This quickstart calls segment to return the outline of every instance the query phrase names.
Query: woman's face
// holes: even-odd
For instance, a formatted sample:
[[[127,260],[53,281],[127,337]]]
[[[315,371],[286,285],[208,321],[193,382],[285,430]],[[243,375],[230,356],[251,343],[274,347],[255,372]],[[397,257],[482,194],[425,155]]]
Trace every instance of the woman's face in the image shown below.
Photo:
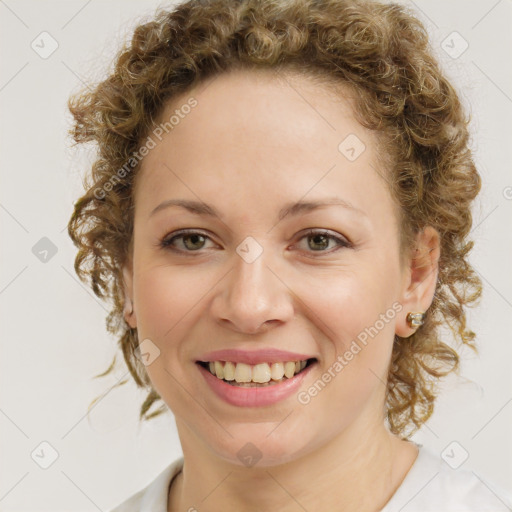
[[[386,183],[374,134],[355,121],[349,99],[335,99],[332,92],[297,76],[278,81],[273,73],[233,72],[214,79],[169,104],[159,121],[172,123],[150,135],[153,141],[136,180],[133,260],[125,270],[128,295],[134,299],[134,311],[129,323],[137,328],[146,368],[154,387],[175,415],[182,442],[237,464],[244,464],[244,453],[260,459],[260,466],[293,460],[325,445],[342,435],[359,437],[382,425],[386,377],[395,333],[404,323],[409,272],[400,266],[397,210]],[[228,377],[249,378],[275,381],[282,372],[280,362],[315,359],[295,377],[268,386],[233,386],[213,375],[197,361],[229,361]],[[201,211],[164,203],[171,200],[204,203]],[[171,238],[185,228],[195,233],[186,235]],[[238,351],[214,355],[212,351]]]

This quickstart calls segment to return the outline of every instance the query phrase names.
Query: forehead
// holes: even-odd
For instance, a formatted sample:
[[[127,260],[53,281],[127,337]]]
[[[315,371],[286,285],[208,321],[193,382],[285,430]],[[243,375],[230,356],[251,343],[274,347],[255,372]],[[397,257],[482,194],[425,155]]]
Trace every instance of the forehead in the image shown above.
[[[202,132],[215,127],[218,131],[209,134],[212,137],[228,136],[239,142],[248,134],[251,138],[258,134],[260,141],[273,142],[277,136],[280,142],[296,144],[300,139],[306,138],[314,142],[325,139],[326,135],[338,133],[333,139],[334,143],[344,126],[338,125],[342,117],[346,126],[348,120],[353,127],[363,131],[354,118],[352,92],[348,87],[340,88],[337,95],[332,86],[325,84],[317,77],[303,76],[291,71],[285,72],[268,69],[262,70],[234,70],[211,78],[168,102],[162,110],[159,121],[164,123],[177,113],[193,98],[197,103],[190,113],[180,117],[179,124],[182,130],[175,130],[179,127],[174,125],[171,131],[188,136],[185,120],[192,117],[196,122],[193,129]]]
[[[320,81],[293,74],[264,71],[234,71],[214,77],[166,103],[157,121],[158,126],[164,127],[159,136],[151,135],[156,144],[143,159],[137,180],[136,202],[152,196],[152,202],[167,199],[170,192],[195,199],[202,196],[227,198],[242,197],[248,194],[268,198],[271,192],[274,196],[298,199],[308,192],[337,191],[363,196],[378,165],[376,135],[359,124],[354,115],[353,101],[347,88],[345,95],[335,94],[333,88],[324,86]],[[150,204],[141,206],[147,211]]]

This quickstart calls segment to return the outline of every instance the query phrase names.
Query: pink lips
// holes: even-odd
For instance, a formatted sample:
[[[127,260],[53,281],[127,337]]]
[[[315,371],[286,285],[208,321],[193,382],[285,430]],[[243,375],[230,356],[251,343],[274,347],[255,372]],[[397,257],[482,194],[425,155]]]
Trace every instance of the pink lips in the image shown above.
[[[314,365],[310,365],[292,378],[284,380],[280,383],[263,387],[239,387],[231,385],[213,375],[207,370],[198,364],[197,367],[203,376],[209,386],[217,396],[232,405],[244,407],[252,407],[270,405],[274,404],[288,397],[297,391],[305,377]]]
[[[226,349],[207,353],[198,358],[198,361],[206,362],[215,361],[229,361],[237,363],[239,362],[251,365],[267,362],[268,363],[294,361],[300,361],[314,358],[315,356],[273,349],[263,349],[255,351],[249,351],[237,349]]]

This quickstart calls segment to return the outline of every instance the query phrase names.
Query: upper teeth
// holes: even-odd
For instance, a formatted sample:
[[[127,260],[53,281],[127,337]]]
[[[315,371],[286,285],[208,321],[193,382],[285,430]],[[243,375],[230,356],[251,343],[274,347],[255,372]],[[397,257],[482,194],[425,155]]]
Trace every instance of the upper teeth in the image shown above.
[[[280,380],[284,377],[290,378],[303,369],[307,365],[307,360],[298,361],[267,363],[262,363],[254,365],[250,365],[243,363],[224,362],[220,361],[209,362],[209,369],[211,373],[221,379],[229,381],[235,381],[239,383],[255,382],[256,383],[265,383],[271,380]]]

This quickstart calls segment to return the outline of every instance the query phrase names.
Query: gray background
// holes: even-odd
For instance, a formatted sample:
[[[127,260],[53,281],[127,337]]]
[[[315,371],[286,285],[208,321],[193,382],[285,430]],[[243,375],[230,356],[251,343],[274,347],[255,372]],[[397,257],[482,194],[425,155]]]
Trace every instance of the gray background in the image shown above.
[[[0,382],[0,511],[86,511],[107,510],[146,484],[181,453],[172,414],[140,426],[136,417],[144,394],[131,383],[108,392],[111,386],[128,375],[122,370],[107,379],[91,379],[109,366],[117,345],[103,327],[107,309],[77,278],[73,270],[75,250],[65,230],[74,202],[81,193],[81,176],[94,158],[89,148],[73,149],[66,132],[71,125],[65,102],[84,80],[99,78],[107,71],[114,53],[135,24],[152,14],[161,1],[20,1],[0,1],[0,109],[1,178],[0,199],[1,255],[0,278],[1,337]],[[481,306],[470,313],[470,324],[478,334],[480,358],[465,350],[461,376],[448,379],[433,417],[414,439],[440,454],[453,442],[455,458],[470,454],[462,466],[474,471],[512,493],[512,397],[510,316],[512,312],[511,234],[512,184],[512,119],[512,0],[450,1],[419,0],[410,3],[427,26],[438,57],[472,115],[473,151],[483,179],[483,190],[475,209],[475,223],[472,235],[476,243],[472,260],[485,285]],[[43,59],[41,53],[51,49],[51,38],[39,35],[45,30],[59,44],[55,52]],[[52,449],[41,442],[48,442],[59,457],[46,470],[39,466],[51,463]],[[54,247],[42,262],[41,248],[49,246],[46,236]],[[86,417],[87,406],[98,394],[103,396]]]

